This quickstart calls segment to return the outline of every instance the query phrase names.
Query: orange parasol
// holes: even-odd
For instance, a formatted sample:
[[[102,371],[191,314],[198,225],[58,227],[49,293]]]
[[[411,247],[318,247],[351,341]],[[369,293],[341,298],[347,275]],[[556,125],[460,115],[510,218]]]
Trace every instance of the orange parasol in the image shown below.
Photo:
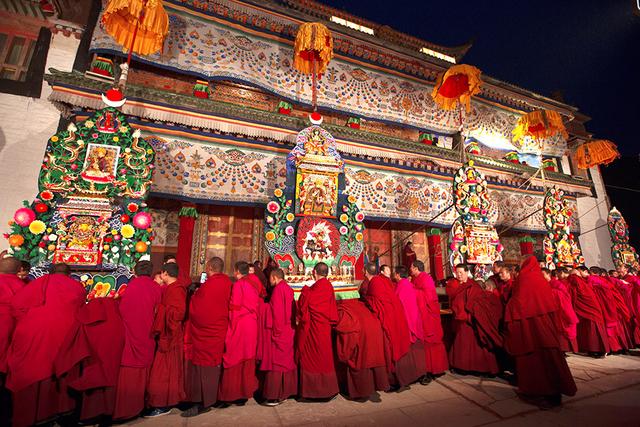
[[[459,104],[464,105],[467,112],[470,112],[470,105],[471,97],[479,93],[482,82],[480,78],[481,72],[478,68],[468,65],[461,64],[451,66],[447,71],[439,76],[431,95],[434,100],[439,107],[446,110],[454,110]]]
[[[576,149],[575,157],[579,168],[584,169],[599,165],[606,165],[612,162],[620,156],[616,145],[612,142],[608,140],[592,140],[594,141],[585,142]]]
[[[518,141],[526,136],[528,136],[535,140],[538,140],[551,137],[559,133],[566,139],[568,135],[562,120],[560,114],[554,111],[546,110],[537,110],[524,115],[519,118],[516,126],[512,132],[513,136],[513,141]]]
[[[322,24],[315,22],[301,24],[296,35],[294,47],[294,54],[293,67],[301,73],[312,75],[312,102],[315,111],[317,98],[316,91],[316,81],[317,75],[325,72],[328,65],[333,56],[333,39],[331,33],[327,27]]]
[[[110,0],[104,12],[102,19],[102,24],[105,31],[127,50],[142,55],[150,55],[161,50],[169,28],[169,22],[167,14],[163,6],[162,0]]]

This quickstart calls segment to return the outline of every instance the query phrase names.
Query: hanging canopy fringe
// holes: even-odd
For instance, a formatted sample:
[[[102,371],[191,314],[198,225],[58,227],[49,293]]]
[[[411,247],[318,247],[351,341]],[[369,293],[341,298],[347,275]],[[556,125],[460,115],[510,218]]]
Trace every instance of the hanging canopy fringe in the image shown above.
[[[166,36],[169,30],[169,23],[168,16],[163,6],[162,0],[110,0],[102,17],[102,24],[106,32],[119,44],[123,47],[123,51],[128,51],[135,34],[135,40],[133,46],[133,52],[140,55],[150,55],[161,50]],[[136,34],[136,25],[139,26]]]

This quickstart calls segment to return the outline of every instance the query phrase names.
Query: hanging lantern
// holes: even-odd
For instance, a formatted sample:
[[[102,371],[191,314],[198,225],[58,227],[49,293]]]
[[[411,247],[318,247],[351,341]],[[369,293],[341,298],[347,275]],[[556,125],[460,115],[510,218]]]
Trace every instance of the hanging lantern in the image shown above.
[[[96,56],[91,64],[91,68],[90,72],[97,75],[113,79],[114,73],[113,62],[108,58]]]
[[[163,6],[162,0],[110,0],[104,12],[102,19],[102,24],[105,31],[127,50],[130,50],[140,55],[150,55],[161,50],[169,28],[168,16]]]
[[[208,99],[210,95],[210,93],[209,82],[204,80],[197,80],[195,85],[194,86],[193,91],[193,95],[198,98],[204,99]]]
[[[290,102],[286,101],[280,101],[278,105],[278,113],[281,114],[286,115],[290,115],[292,111],[292,105]]]
[[[513,142],[518,141],[527,136],[535,140],[549,138],[557,134],[561,134],[566,139],[569,137],[563,123],[562,118],[558,112],[547,110],[536,110],[520,117],[515,128],[512,132],[513,136]]]
[[[555,160],[556,159],[548,158],[544,158],[542,161],[542,167],[547,171],[553,172],[557,172],[557,164]]]
[[[300,25],[296,37],[294,47],[294,56],[293,67],[297,70],[304,74],[321,74],[325,72],[328,65],[333,56],[333,39],[331,34],[327,27],[319,23],[304,23]]]
[[[470,105],[471,97],[479,93],[481,85],[480,72],[478,68],[468,65],[461,64],[452,66],[443,74],[439,76],[431,96],[439,107],[445,110],[454,110],[459,103],[465,106],[466,111],[470,112]]]
[[[513,151],[506,153],[504,157],[505,160],[511,163],[518,164],[520,164],[519,156],[517,152],[516,151]]]
[[[435,138],[433,134],[426,132],[420,132],[418,139],[421,143],[428,145],[434,145]]]
[[[608,140],[595,140],[581,144],[576,150],[575,156],[579,169],[587,169],[594,166],[601,165],[606,165],[612,162],[620,156],[616,145],[612,142]]]
[[[351,128],[354,129],[360,129],[361,123],[361,119],[358,117],[349,117],[347,121],[346,126]]]

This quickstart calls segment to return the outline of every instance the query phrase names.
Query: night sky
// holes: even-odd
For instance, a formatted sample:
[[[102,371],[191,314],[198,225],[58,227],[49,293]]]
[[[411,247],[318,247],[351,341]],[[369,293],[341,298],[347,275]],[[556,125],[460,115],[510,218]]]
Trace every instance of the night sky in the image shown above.
[[[519,1],[493,0],[488,2],[460,0],[454,2],[397,0],[381,2],[358,0],[321,0],[323,3],[437,44],[448,46],[461,45],[473,38],[473,45],[461,62],[479,67],[483,73],[546,96],[560,90],[566,102],[592,118],[586,125],[595,138],[609,139],[616,143],[624,157],[602,169],[606,185],[638,189],[635,192],[607,187],[613,205],[617,206],[630,225],[633,243],[640,250],[640,171],[638,133],[636,129],[640,123],[640,13],[637,9],[637,0],[555,0]]]

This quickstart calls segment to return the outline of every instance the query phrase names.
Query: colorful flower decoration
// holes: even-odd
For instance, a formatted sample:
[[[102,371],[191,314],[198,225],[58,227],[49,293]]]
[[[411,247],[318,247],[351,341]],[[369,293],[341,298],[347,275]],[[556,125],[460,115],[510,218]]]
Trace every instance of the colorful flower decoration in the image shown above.
[[[292,213],[288,213],[286,216],[286,220],[289,222],[290,222],[294,221],[295,217],[296,216]]]
[[[347,214],[341,214],[339,220],[340,218],[340,223],[341,221],[344,225],[345,224],[347,223],[349,218]]]
[[[363,239],[363,234],[359,232],[357,233],[356,233],[355,237],[357,241],[362,241]]]
[[[45,190],[40,193],[40,198],[45,201],[49,201],[53,199],[54,197],[54,196],[52,192],[48,190]]]
[[[275,233],[271,231],[268,231],[265,235],[266,240],[270,242],[274,240],[275,240]]]
[[[10,246],[17,247],[21,246],[24,242],[24,238],[22,235],[18,234],[13,234],[9,237],[8,242]]]
[[[136,228],[141,229],[146,229],[150,227],[152,218],[151,219],[151,215],[147,212],[139,212],[134,216],[133,220],[133,224]]]
[[[144,253],[147,251],[148,245],[144,242],[140,241],[135,244],[135,251],[139,253]]]
[[[38,235],[44,233],[46,229],[46,224],[43,222],[39,220],[34,220],[36,221],[32,221],[29,225],[29,231],[33,234]]]
[[[282,190],[278,188],[279,189],[275,189],[274,194],[277,197],[282,197],[283,193],[283,191]]]
[[[348,228],[345,226],[341,226],[339,229],[341,235],[346,235],[348,232]]]
[[[277,213],[280,209],[280,205],[276,202],[274,201],[270,201],[267,205],[267,211],[273,214]]]
[[[365,217],[363,212],[358,212],[355,217],[356,221],[361,222],[363,221]]]
[[[139,206],[135,203],[129,203],[127,206],[128,211],[132,213],[134,213],[138,211],[139,210]]]
[[[14,219],[15,223],[22,227],[26,227],[30,225],[36,218],[36,213],[32,209],[24,207],[17,210],[14,215]]]
[[[129,224],[124,224],[126,225],[123,225],[120,231],[120,233],[123,237],[128,239],[134,236],[135,230],[133,226]]]
[[[294,230],[293,226],[287,226],[285,229],[285,234],[288,236],[290,236],[294,234]]]
[[[49,207],[44,203],[36,203],[34,207],[34,210],[38,213],[46,213],[49,209]]]

